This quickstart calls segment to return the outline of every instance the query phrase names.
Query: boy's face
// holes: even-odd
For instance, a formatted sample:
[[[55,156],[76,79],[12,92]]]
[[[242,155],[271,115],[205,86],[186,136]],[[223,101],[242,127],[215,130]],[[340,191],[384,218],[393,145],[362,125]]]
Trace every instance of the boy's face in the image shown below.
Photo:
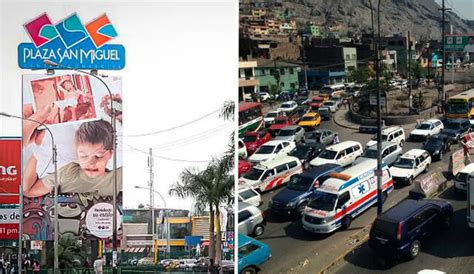
[[[79,162],[81,168],[87,176],[92,177],[96,177],[103,176],[106,172],[106,166],[112,155],[111,151],[105,149],[103,144],[80,143],[76,145],[77,150],[77,154]]]

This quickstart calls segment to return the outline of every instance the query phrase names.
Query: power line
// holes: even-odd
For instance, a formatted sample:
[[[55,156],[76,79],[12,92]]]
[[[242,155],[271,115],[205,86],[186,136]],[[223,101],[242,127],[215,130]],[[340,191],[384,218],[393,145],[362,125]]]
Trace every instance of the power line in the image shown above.
[[[157,158],[165,160],[178,162],[193,163],[207,163],[212,160],[192,160],[180,159],[172,158],[164,156],[156,155],[156,153],[153,157],[153,158]],[[134,147],[128,144],[125,144],[129,147],[134,151],[139,152],[144,154],[149,155],[149,153],[145,151]]]
[[[122,135],[120,136],[127,137],[141,137],[159,134],[171,131],[176,129],[181,128],[188,125],[196,122],[203,119],[208,117],[220,111],[222,109],[221,107],[211,112],[197,118],[191,121],[189,121],[183,124],[179,125],[166,129],[152,132],[137,134],[126,135]]]

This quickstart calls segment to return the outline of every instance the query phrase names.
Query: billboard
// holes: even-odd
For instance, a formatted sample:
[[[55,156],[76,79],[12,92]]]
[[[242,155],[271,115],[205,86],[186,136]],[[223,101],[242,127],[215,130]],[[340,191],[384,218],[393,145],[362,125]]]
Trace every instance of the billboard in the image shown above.
[[[21,154],[22,144],[21,137],[13,137],[11,138],[1,137],[0,141],[0,204],[19,204],[19,189],[21,182]]]
[[[453,35],[447,34],[445,38],[445,51],[450,52],[457,52],[474,53],[474,35]]]
[[[0,209],[0,240],[11,239],[9,240],[14,240],[18,239],[18,229],[20,216],[18,207],[15,205],[10,206],[2,206]]]
[[[106,86],[97,79],[88,75],[64,72],[58,75],[23,75],[23,116],[45,124],[51,130],[57,150],[59,222],[59,235],[70,234],[80,239],[95,238],[105,239],[112,236],[113,196],[113,153],[113,129],[111,123],[111,113],[110,104],[112,100],[116,113],[117,136],[122,136],[122,82],[121,77],[103,77],[102,79],[112,92],[112,98],[108,92]],[[24,172],[23,190],[24,194],[23,225],[23,237],[32,240],[52,240],[54,231],[54,188],[55,184],[54,167],[52,160],[52,140],[48,131],[37,123],[25,120],[23,124],[23,146]],[[122,197],[122,154],[117,152],[117,200],[118,206],[117,219],[119,238],[121,233]],[[121,151],[120,144],[117,151]]]

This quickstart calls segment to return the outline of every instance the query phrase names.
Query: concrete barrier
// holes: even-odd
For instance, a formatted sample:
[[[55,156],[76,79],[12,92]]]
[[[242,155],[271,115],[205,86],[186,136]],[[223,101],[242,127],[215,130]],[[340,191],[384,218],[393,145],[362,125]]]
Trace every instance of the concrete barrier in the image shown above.
[[[448,180],[444,177],[443,172],[441,168],[437,168],[429,174],[424,176],[420,179],[415,180],[415,185],[413,189],[409,191],[408,199],[417,199],[430,198],[436,196],[441,192],[448,187]]]
[[[416,115],[412,115],[390,116],[382,115],[381,119],[385,121],[385,125],[389,126],[394,125],[401,125],[415,123],[419,120],[424,120],[435,117],[439,117],[436,113],[436,107],[433,107],[423,111]],[[372,120],[375,118],[368,117],[355,112],[351,106],[349,111],[351,120],[358,124],[363,124],[363,120]]]

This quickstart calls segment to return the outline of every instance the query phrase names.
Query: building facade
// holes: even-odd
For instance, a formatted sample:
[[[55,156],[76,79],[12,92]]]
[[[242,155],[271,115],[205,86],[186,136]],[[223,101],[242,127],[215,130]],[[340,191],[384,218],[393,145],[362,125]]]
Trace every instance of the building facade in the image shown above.
[[[252,94],[259,92],[259,87],[260,83],[256,76],[257,61],[239,61],[239,101],[243,101],[247,99],[251,98]]]
[[[298,65],[286,62],[274,60],[260,59],[256,61],[258,65],[255,71],[255,76],[259,83],[259,92],[270,92],[290,90],[295,90],[299,89],[299,85],[298,72],[300,71],[300,67]]]

